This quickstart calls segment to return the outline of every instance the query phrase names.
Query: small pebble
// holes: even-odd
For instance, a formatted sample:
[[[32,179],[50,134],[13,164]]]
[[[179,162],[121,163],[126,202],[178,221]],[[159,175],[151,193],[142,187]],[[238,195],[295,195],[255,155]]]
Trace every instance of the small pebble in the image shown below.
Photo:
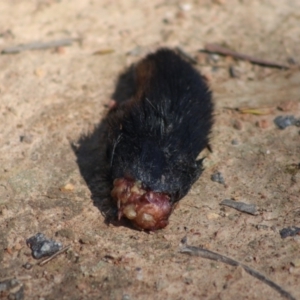
[[[241,130],[243,126],[242,127],[242,122],[239,120],[234,120],[233,125],[234,128],[238,130]]]
[[[220,205],[224,205],[235,209],[239,211],[248,213],[252,215],[257,215],[258,213],[256,205],[252,204],[249,204],[242,202],[235,201],[231,199],[224,199],[220,204]]]
[[[259,230],[269,230],[269,226],[261,224],[257,224],[259,225],[256,225],[256,229]]]
[[[251,256],[247,256],[245,259],[246,262],[252,262],[253,261],[253,257]]]
[[[213,62],[218,62],[220,60],[220,56],[217,54],[210,54],[209,56],[209,60]]]
[[[270,124],[269,124],[268,120],[264,119],[262,119],[256,122],[256,126],[263,129],[268,128]]]
[[[294,124],[295,126],[300,127],[300,118],[296,119],[296,120]]]
[[[44,234],[40,233],[38,233],[34,236],[33,236],[26,240],[27,245],[31,248],[33,257],[37,259],[41,258],[45,256],[50,256],[62,249],[62,244],[46,238]]]
[[[276,124],[278,128],[283,130],[284,129],[289,126],[295,125],[296,121],[297,121],[295,117],[293,115],[290,115],[286,116],[277,116],[274,120],[275,126]]]
[[[192,5],[188,3],[182,3],[184,4],[180,4],[179,6],[181,10],[186,11],[190,11],[192,9]]]
[[[60,187],[60,191],[65,192],[72,192],[74,189],[74,185],[70,183],[68,183],[62,187]]]
[[[94,239],[95,238],[89,235],[87,235],[82,237],[79,240],[80,243],[83,244],[87,244],[94,245],[96,244],[96,240]]]
[[[235,139],[234,138],[231,142],[232,145],[238,145],[239,143],[239,141]]]
[[[294,267],[299,268],[300,266],[300,258],[295,258],[291,263]]]
[[[222,174],[223,173],[217,172],[211,175],[211,180],[215,182],[217,182],[221,184],[225,184],[224,178]]]
[[[215,213],[208,213],[206,216],[208,220],[214,220],[219,218],[221,216],[219,214]]]
[[[136,273],[136,279],[139,281],[143,280],[143,272],[142,268],[138,267],[135,269]]]
[[[256,79],[255,78],[255,72],[254,71],[251,71],[247,72],[247,79],[252,80]]]
[[[240,78],[241,76],[241,72],[234,66],[230,66],[229,71],[229,73],[230,77],[235,78]]]
[[[279,231],[281,238],[287,238],[285,237],[300,235],[300,228],[298,227],[293,226],[293,227],[284,228]]]
[[[33,140],[33,136],[29,134],[25,134],[25,135],[20,136],[20,142],[25,142],[23,143],[31,144]]]
[[[184,279],[184,283],[188,285],[192,284],[193,283],[193,279],[189,277],[185,277]]]
[[[32,264],[31,264],[28,262],[26,262],[23,266],[23,268],[26,268],[24,269],[29,270],[33,267]]]
[[[128,52],[127,51],[127,55],[136,56],[137,56],[141,55],[143,51],[142,47],[138,46],[137,46],[131,50]]]
[[[295,58],[291,57],[288,57],[287,62],[292,65],[293,65],[297,64],[297,60],[296,62]]]

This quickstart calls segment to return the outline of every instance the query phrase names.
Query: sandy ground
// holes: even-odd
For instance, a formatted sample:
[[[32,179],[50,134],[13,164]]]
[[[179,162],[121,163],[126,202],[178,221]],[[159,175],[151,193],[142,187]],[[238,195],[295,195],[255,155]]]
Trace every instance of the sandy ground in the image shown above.
[[[278,115],[294,115],[300,118],[300,69],[282,70],[262,67],[220,56],[200,53],[206,43],[219,43],[238,51],[266,59],[287,63],[288,59],[300,62],[300,2],[296,0],[283,1],[271,0],[177,1],[33,0],[29,1],[3,0],[0,4],[0,49],[24,43],[74,38],[73,44],[68,47],[0,55],[0,279],[17,278],[24,290],[24,299],[279,299],[280,295],[268,286],[247,274],[243,269],[197,257],[190,257],[178,252],[180,241],[186,234],[191,245],[204,247],[231,257],[259,271],[291,293],[296,298],[300,299],[300,236],[281,238],[279,232],[282,228],[300,225],[300,173],[290,165],[300,163],[300,140],[299,127],[292,126],[280,131],[272,121]],[[216,105],[216,122],[212,138],[213,153],[208,155],[205,172],[189,193],[181,202],[171,217],[169,227],[151,234],[134,230],[125,226],[107,225],[95,202],[100,201],[94,191],[102,161],[97,161],[99,143],[98,130],[116,86],[119,75],[134,62],[160,46],[180,47],[197,59],[197,67],[209,79]],[[70,246],[70,250],[43,266],[37,266],[25,239],[41,231],[51,238]],[[253,216],[219,205],[222,200],[229,198],[258,205],[260,214]],[[224,107],[268,107],[267,115],[242,114]],[[216,171],[222,172],[226,185],[211,181],[210,177]],[[21,299],[14,296],[20,287],[2,292],[4,298]],[[230,77],[229,67],[233,67],[238,77]],[[34,265],[31,269],[23,268],[26,263]],[[280,104],[284,112],[276,109]]]

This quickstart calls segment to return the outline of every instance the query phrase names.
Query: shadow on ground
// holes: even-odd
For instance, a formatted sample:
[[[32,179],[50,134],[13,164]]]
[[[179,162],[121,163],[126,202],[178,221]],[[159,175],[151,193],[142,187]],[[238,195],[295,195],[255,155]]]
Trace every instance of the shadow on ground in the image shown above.
[[[108,127],[108,118],[110,111],[106,116],[95,128],[91,134],[81,136],[79,140],[71,146],[77,158],[77,162],[81,174],[90,190],[93,203],[99,210],[104,217],[106,224],[112,224],[116,226],[122,226],[131,227],[127,220],[117,221],[117,208],[112,199],[110,193],[113,185],[111,176],[107,149]],[[125,72],[120,75],[117,81],[116,87],[111,97],[116,102],[116,106],[132,97],[135,91],[135,86],[133,66],[130,66]]]

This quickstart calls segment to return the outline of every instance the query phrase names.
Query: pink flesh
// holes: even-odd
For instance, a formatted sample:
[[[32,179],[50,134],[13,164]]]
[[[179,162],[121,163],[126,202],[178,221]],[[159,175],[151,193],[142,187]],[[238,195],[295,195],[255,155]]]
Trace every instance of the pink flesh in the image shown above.
[[[172,211],[172,207],[170,203],[170,199],[168,195],[143,189],[142,184],[137,181],[130,180],[123,178],[114,179],[114,187],[111,192],[112,197],[117,200],[118,206],[118,215],[119,219],[123,216],[131,220],[131,221],[137,228],[145,230],[155,230],[163,228],[168,225],[168,219]]]

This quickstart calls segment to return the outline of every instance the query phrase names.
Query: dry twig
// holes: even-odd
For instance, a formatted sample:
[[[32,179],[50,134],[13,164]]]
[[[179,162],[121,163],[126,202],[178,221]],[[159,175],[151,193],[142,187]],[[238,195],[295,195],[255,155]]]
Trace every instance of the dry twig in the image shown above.
[[[43,266],[44,265],[59,255],[63,253],[69,249],[70,247],[70,245],[68,245],[57,252],[53,254],[53,255],[42,261],[38,263],[39,266]]]
[[[231,111],[236,111],[242,114],[262,115],[269,115],[274,113],[275,107],[244,107],[238,108],[240,107],[235,108],[229,107],[224,107],[224,109],[233,110]]]
[[[216,44],[206,44],[203,50],[210,53],[214,53],[227,56],[231,56],[239,59],[248,61],[252,63],[268,67],[278,68],[285,69],[289,69],[293,67],[286,64],[285,64],[258,58],[253,56],[233,51],[220,45]]]
[[[263,282],[275,290],[283,297],[290,300],[297,300],[290,293],[285,290],[280,286],[262,274],[255,270],[237,261],[230,258],[203,248],[191,246],[187,245],[187,239],[186,237],[181,240],[182,247],[179,251],[180,253],[184,253],[188,254],[192,256],[197,256],[215,261],[219,261],[232,266],[241,266],[247,273]]]
[[[70,46],[73,42],[77,40],[77,39],[68,38],[66,39],[56,40],[48,42],[40,42],[40,41],[23,44],[2,49],[1,54],[13,54],[28,50],[40,50],[44,49],[61,47],[66,46]]]

